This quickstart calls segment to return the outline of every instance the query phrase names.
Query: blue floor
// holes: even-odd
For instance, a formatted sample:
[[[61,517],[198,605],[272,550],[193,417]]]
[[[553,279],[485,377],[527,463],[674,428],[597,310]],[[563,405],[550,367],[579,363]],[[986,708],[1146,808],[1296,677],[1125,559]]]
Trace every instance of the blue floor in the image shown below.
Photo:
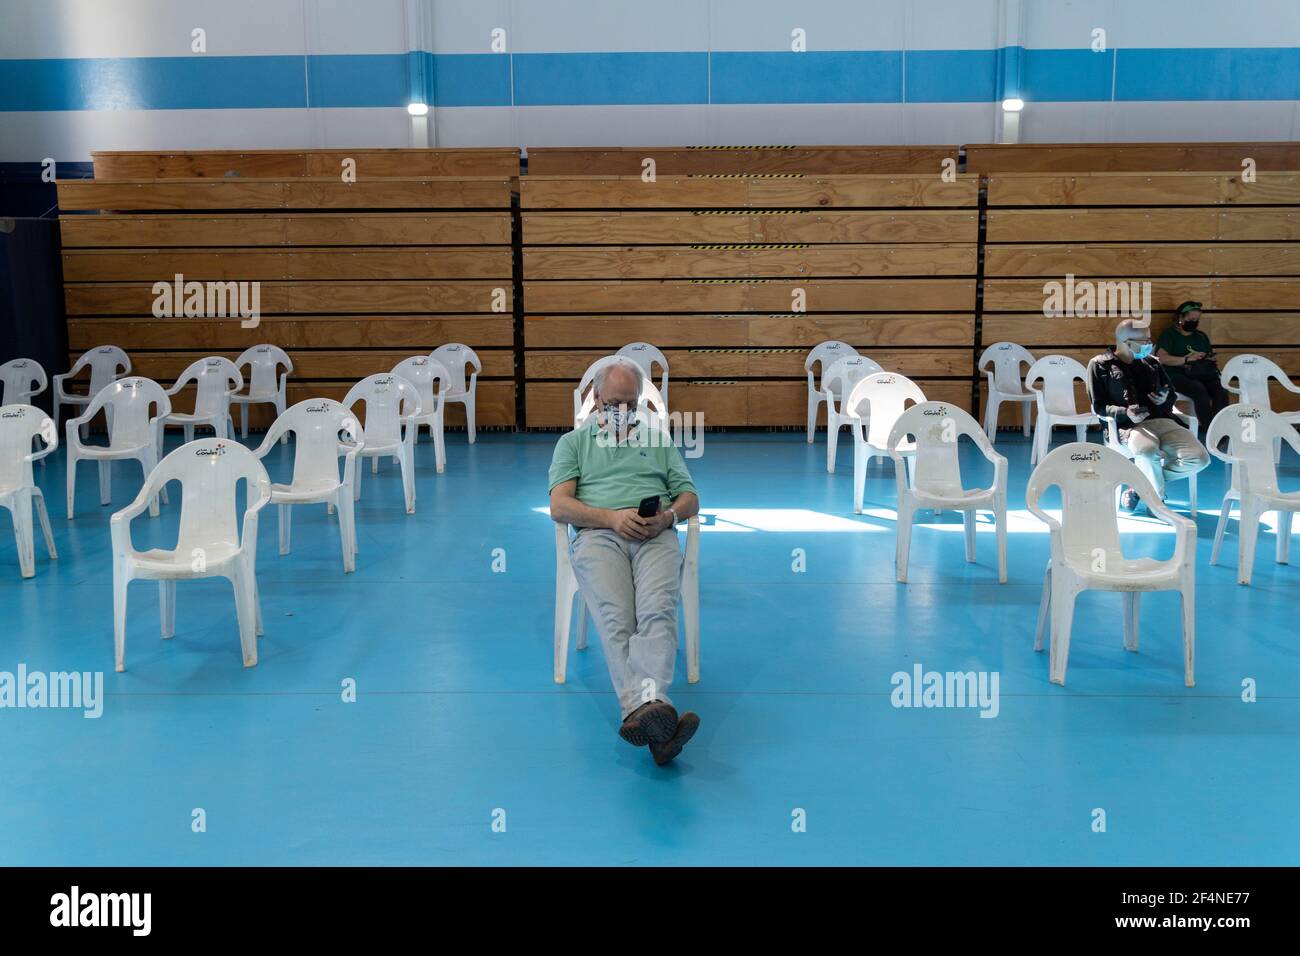
[[[1184,688],[1176,594],[1144,599],[1140,654],[1123,651],[1119,595],[1090,593],[1080,599],[1066,688],[1049,685],[1047,657],[1031,647],[1048,535],[1023,509],[1029,445],[1004,432],[997,447],[1011,459],[1010,582],[997,585],[991,525],[979,535],[978,565],[964,564],[960,521],[924,518],[913,539],[911,584],[894,584],[893,474],[878,462],[871,472],[866,516],[851,514],[852,444],[843,437],[837,474],[826,474],[824,436],[710,433],[692,468],[702,496],[702,682],[688,687],[681,658],[674,702],[702,714],[702,730],[675,764],[662,770],[615,735],[618,715],[598,644],[571,656],[567,686],[551,682],[554,559],[544,480],[555,435],[483,433],[476,447],[449,433],[447,473],[437,476],[428,439],[418,448],[418,514],[404,515],[396,467],[365,479],[356,574],[342,574],[336,523],[320,505],[295,509],[293,554],[278,556],[274,509],[263,512],[258,570],[266,625],[257,668],[242,669],[230,589],[222,579],[179,584],[176,638],[160,641],[156,587],[132,585],[125,674],[113,673],[108,517],[140,488],[134,464],[116,465],[113,508],[99,506],[94,465],[81,465],[77,520],[64,519],[62,452],[37,474],[50,503],[60,559],[52,564],[37,543],[37,578],[21,582],[7,520],[0,517],[0,671],[102,670],[107,698],[98,721],[73,710],[0,709],[0,864],[110,864],[1300,864],[1300,630],[1300,569],[1273,563],[1273,533],[1262,533],[1252,587],[1235,584],[1235,521],[1219,568],[1207,563],[1225,473],[1217,460],[1202,476],[1199,521],[1197,687]],[[891,707],[891,674],[924,670],[997,672],[1000,712]],[[1173,537],[1149,519],[1126,519],[1135,553],[1169,554]],[[167,542],[179,512],[175,502],[158,520],[136,519],[136,546]],[[273,478],[286,473],[291,447],[268,461]],[[1258,702],[1241,701],[1244,679],[1256,681]],[[340,700],[345,679],[356,680],[357,703]],[[194,809],[204,810],[207,832],[192,832]],[[505,572],[493,572],[494,549],[504,549]],[[795,810],[804,810],[807,832],[793,832]],[[505,833],[492,830],[495,810],[504,810]],[[1285,483],[1300,474],[1288,450]]]

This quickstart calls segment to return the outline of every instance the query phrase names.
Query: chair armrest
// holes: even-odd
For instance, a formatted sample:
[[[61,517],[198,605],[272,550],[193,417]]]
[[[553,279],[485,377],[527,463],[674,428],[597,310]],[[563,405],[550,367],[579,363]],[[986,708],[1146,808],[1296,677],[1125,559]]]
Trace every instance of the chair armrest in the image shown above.
[[[50,434],[51,438],[50,442],[45,442],[44,436],[41,436],[45,446],[40,450],[29,454],[24,457],[25,461],[30,463],[44,458],[58,448],[58,437],[56,431],[52,430]]]
[[[129,505],[113,514],[110,520],[110,529],[114,553],[128,554],[134,550],[131,539],[129,526],[132,520],[146,510],[162,483],[151,480],[152,474],[146,480],[138,495]]]
[[[287,386],[287,377],[292,370],[291,368],[279,375],[278,390],[280,394],[285,394]]]
[[[1189,549],[1194,549],[1196,536],[1196,525],[1189,519],[1176,513],[1162,500],[1157,495],[1154,499],[1146,501],[1147,507],[1151,514],[1160,518],[1173,527],[1176,533],[1175,549],[1173,559],[1180,564],[1187,558]]]
[[[1276,379],[1283,388],[1290,392],[1300,394],[1300,386],[1297,386],[1288,379],[1284,378]]]
[[[250,560],[255,562],[259,513],[271,500],[271,487],[269,481],[258,481],[258,489],[259,493],[257,499],[246,507],[243,517],[240,548],[248,553]]]
[[[469,382],[467,386],[467,391],[473,393],[475,392],[477,379],[479,373],[477,370],[472,373],[471,374]]]

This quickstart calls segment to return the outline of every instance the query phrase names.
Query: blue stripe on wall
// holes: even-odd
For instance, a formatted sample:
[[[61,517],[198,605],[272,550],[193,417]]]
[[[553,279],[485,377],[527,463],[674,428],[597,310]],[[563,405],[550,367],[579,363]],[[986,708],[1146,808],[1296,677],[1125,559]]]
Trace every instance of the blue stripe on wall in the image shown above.
[[[712,102],[732,104],[794,103],[877,103],[900,102],[902,94],[901,52],[896,51],[844,52],[810,51],[801,53],[785,52],[713,52],[712,57]],[[703,97],[696,102],[707,102]]]
[[[831,103],[992,102],[1017,93],[1029,101],[1109,101],[1113,72],[1116,100],[1300,100],[1300,48],[1138,49],[1094,53],[1089,50],[1044,50],[1010,47],[997,50],[911,51],[714,52],[501,54],[409,54],[0,60],[0,111],[345,107],[400,107],[420,97],[438,106]]]
[[[1283,100],[1300,98],[1300,48],[1205,48],[1201,49],[1125,49],[1117,52],[1116,100]]]

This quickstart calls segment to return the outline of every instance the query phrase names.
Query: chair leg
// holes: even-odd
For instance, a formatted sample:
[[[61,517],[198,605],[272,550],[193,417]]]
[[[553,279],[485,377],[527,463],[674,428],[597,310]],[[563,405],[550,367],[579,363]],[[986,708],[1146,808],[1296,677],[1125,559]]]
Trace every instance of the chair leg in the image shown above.
[[[43,494],[38,487],[33,492],[33,499],[47,549],[47,553],[52,560],[56,560],[58,556],[53,537],[47,509]]]
[[[1261,512],[1253,500],[1248,501],[1243,499],[1239,506],[1238,583],[1244,585],[1250,585],[1252,576]]]
[[[240,438],[246,441],[248,436],[248,423],[250,403],[241,403],[238,403],[240,414]]]
[[[986,434],[991,442],[996,442],[996,437],[1000,407],[1000,400],[995,397],[991,391],[987,400],[985,427]]]
[[[995,501],[994,509],[998,565],[999,583],[1005,584],[1007,580],[1007,510],[1005,498],[1000,498]]]
[[[1291,533],[1292,515],[1290,511],[1278,510],[1277,515],[1276,552],[1276,562],[1280,564],[1288,564]]]
[[[35,574],[35,561],[32,513],[33,509],[31,488],[24,488],[13,494],[11,509],[21,577],[32,578]]]
[[[250,567],[249,573],[252,581],[255,616],[255,625],[256,635],[259,637],[264,634],[262,609],[260,599],[260,590],[258,586],[255,571],[255,567]]]
[[[839,434],[838,416],[831,412],[828,405],[827,422],[827,472],[833,474],[835,470],[837,454],[837,449]]]
[[[1065,572],[1053,575],[1051,603],[1051,628],[1052,632],[1049,653],[1050,682],[1061,685],[1065,684],[1072,627],[1072,622],[1077,593],[1073,582]]]
[[[98,465],[100,499],[101,505],[109,505],[111,502],[111,466],[112,464],[110,460],[100,459]]]
[[[476,444],[476,416],[475,412],[476,398],[475,393],[471,392],[466,396],[464,403],[467,425],[468,444]]]
[[[77,466],[78,460],[73,454],[69,453],[65,464],[66,478],[66,520],[72,520],[75,515],[75,490]]]
[[[435,446],[435,456],[436,472],[440,474],[444,472],[446,460],[445,451],[444,426],[442,415],[442,408],[432,424],[431,429]]]
[[[1139,647],[1140,592],[1130,591],[1124,593],[1124,644],[1126,651],[1137,652]]]
[[[821,398],[819,394],[810,392],[807,398],[807,442],[811,444],[815,439],[815,434],[816,424]]]
[[[194,426],[190,424],[183,425],[184,442],[187,444],[194,440]]]
[[[700,679],[700,614],[699,591],[698,550],[698,539],[693,539],[688,532],[681,584],[681,596],[686,649],[688,683],[697,683]]]
[[[159,580],[159,596],[161,627],[161,638],[170,639],[175,635],[175,608],[176,586],[175,580],[164,580]]]
[[[1040,414],[1035,425],[1031,445],[1030,465],[1034,465],[1046,452],[1044,445],[1044,416]],[[1050,435],[1050,426],[1048,426],[1048,431]]]
[[[913,524],[914,514],[909,502],[905,503],[900,500],[896,520],[896,579],[898,583],[907,583],[910,557],[910,542]]]
[[[414,472],[413,449],[408,445],[403,445],[403,450],[398,460],[402,480],[406,514],[415,514],[416,491],[414,480]]]
[[[348,492],[347,487],[339,489],[337,505],[344,572],[349,574],[355,570],[355,546],[352,535],[353,534],[352,519],[354,514],[352,497]]]
[[[868,452],[865,446],[856,436],[854,442],[854,476],[853,499],[854,513],[860,515],[863,511],[863,506],[865,475],[868,458]],[[852,426],[856,431],[857,424]]]
[[[146,483],[149,476],[152,472],[156,464],[151,450],[147,450],[141,454],[139,459],[142,469],[143,479]],[[156,518],[160,515],[159,495],[155,494],[151,499],[149,503],[149,511],[150,517]]]
[[[258,659],[256,624],[256,613],[251,570],[245,562],[240,562],[239,566],[235,568],[230,578],[234,592],[243,664],[245,668],[256,666]]]
[[[1225,496],[1221,506],[1219,515],[1216,525],[1215,535],[1209,564],[1212,566],[1217,565],[1220,550],[1229,516],[1232,509],[1232,503],[1238,499]]]
[[[281,503],[278,507],[279,547],[281,556],[289,553],[291,544],[291,527],[292,505]]]
[[[1031,417],[1032,419],[1031,407],[1028,402],[1021,401],[1017,403],[1020,410],[1020,416],[1023,434],[1025,438],[1030,438],[1031,434]]]
[[[1083,424],[1077,424],[1075,427],[1076,437],[1076,441],[1080,443],[1087,443],[1087,426]]]
[[[286,404],[285,396],[281,395],[276,398],[274,403],[277,413],[277,417],[285,414]],[[285,432],[281,437],[280,441],[281,445],[287,444],[289,439],[289,433]]]
[[[354,475],[353,500],[359,500],[361,495],[363,476],[365,471],[364,464],[360,464],[355,470]],[[377,471],[378,460],[378,456],[371,458],[372,467],[372,471]]]
[[[1198,478],[1196,474],[1192,474],[1188,479],[1189,487],[1189,507],[1192,519],[1195,520],[1198,513]]]
[[[129,582],[123,560],[119,557],[114,562],[114,591],[113,595],[114,609],[114,641],[115,671],[124,672],[125,634],[128,586]]]
[[[1052,565],[1049,559],[1045,572],[1035,633],[1034,651],[1040,652],[1043,648],[1044,639],[1051,602],[1052,584]]]
[[[965,544],[965,558],[968,563],[973,563],[976,559],[976,522],[977,514],[974,509],[968,509],[962,513],[963,517]]]
[[[1193,582],[1188,581],[1181,590],[1183,627],[1185,674],[1185,686],[1192,687],[1195,683],[1194,673],[1195,657],[1195,590]]]

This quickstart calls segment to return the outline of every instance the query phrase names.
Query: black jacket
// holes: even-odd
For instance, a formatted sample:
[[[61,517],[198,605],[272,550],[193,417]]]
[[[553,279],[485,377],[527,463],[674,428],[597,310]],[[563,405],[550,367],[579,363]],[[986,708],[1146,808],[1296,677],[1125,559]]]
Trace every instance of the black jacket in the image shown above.
[[[1122,429],[1132,428],[1134,424],[1127,415],[1128,405],[1140,405],[1148,411],[1150,419],[1171,418],[1177,393],[1162,365],[1153,357],[1126,363],[1118,358],[1112,348],[1106,352],[1093,358],[1088,365],[1090,394],[1094,413],[1115,418],[1117,426]],[[1165,391],[1163,403],[1155,404],[1148,395]]]

